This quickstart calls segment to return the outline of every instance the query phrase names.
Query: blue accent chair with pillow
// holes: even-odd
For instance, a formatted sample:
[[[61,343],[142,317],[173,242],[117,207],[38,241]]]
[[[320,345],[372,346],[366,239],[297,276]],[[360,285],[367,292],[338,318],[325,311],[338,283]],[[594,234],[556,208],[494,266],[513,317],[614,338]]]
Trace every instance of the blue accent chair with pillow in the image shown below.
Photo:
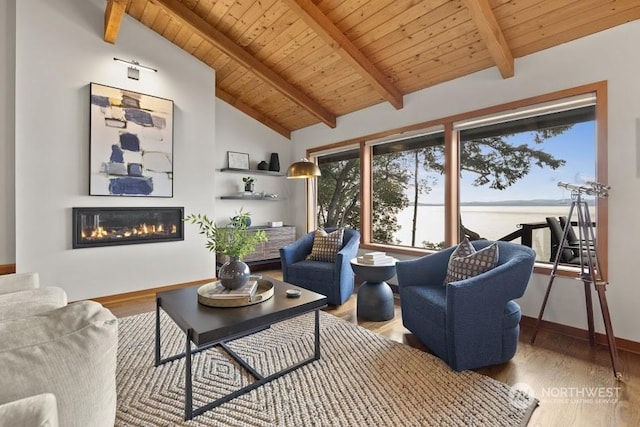
[[[473,277],[444,284],[450,257],[456,246],[417,259],[397,262],[396,267],[400,296],[403,324],[430,350],[455,370],[459,371],[503,363],[515,356],[519,336],[520,306],[513,300],[523,296],[531,276],[536,253],[531,248],[510,242],[474,241],[471,245],[478,251],[494,243],[498,244],[498,257],[496,266]]]
[[[357,255],[360,238],[360,232],[345,227],[342,244],[335,258],[335,262],[317,261],[306,258],[311,254],[314,243],[315,231],[308,233],[296,241],[280,249],[281,263],[284,281],[327,296],[328,305],[342,305],[354,292],[354,274],[349,261]],[[325,228],[326,232],[331,233],[338,228]]]

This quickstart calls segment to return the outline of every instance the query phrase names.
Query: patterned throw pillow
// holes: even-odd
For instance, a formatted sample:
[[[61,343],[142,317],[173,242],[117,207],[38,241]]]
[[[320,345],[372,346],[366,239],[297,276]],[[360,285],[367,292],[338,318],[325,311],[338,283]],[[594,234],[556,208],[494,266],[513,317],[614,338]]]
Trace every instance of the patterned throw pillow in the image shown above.
[[[453,281],[457,280],[450,271],[451,267],[452,260],[455,258],[464,257],[468,256],[476,252],[475,248],[474,248],[466,236],[463,241],[459,243],[459,244],[450,256],[449,261],[448,267],[447,274],[443,283],[445,285]]]
[[[477,251],[466,236],[464,239],[453,252],[450,257],[451,258],[461,257],[465,257],[471,255]]]
[[[499,255],[497,242],[478,251],[477,251],[466,238],[451,255],[448,266],[445,284],[473,277],[490,270],[497,265]]]
[[[314,240],[311,254],[307,258],[311,260],[330,262],[335,262],[337,254],[340,250],[342,246],[344,231],[342,227],[328,234],[324,229],[320,228],[315,231]]]

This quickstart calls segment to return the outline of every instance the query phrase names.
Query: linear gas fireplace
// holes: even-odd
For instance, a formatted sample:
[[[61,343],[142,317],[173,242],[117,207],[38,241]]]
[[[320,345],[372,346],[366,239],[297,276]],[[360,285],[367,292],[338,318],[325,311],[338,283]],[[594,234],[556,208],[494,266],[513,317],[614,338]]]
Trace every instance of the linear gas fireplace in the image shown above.
[[[83,207],[81,208],[73,208],[73,238],[72,245],[73,249],[91,247],[115,245],[162,242],[184,240],[183,227],[183,221],[184,207],[95,207],[89,208]]]

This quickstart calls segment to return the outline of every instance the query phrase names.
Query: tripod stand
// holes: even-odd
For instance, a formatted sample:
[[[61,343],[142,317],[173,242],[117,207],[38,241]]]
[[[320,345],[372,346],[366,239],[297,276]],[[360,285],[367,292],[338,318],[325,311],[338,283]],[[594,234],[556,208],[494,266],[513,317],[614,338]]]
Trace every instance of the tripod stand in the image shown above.
[[[580,264],[580,279],[584,285],[588,327],[590,343],[593,347],[596,343],[596,337],[594,328],[593,307],[590,285],[593,284],[598,296],[607,338],[612,367],[616,378],[622,378],[619,368],[618,354],[605,292],[607,283],[602,276],[602,271],[596,247],[596,240],[587,202],[581,199],[583,193],[601,198],[607,198],[609,187],[598,183],[592,182],[582,186],[559,182],[558,186],[571,190],[572,201],[567,221],[563,230],[563,234],[557,250],[548,285],[531,340],[532,345],[537,335],[554,280],[557,274],[558,266],[563,249],[578,249]],[[572,225],[571,220],[575,209],[577,213],[578,223],[578,244],[572,246],[567,244],[567,236],[569,229]]]

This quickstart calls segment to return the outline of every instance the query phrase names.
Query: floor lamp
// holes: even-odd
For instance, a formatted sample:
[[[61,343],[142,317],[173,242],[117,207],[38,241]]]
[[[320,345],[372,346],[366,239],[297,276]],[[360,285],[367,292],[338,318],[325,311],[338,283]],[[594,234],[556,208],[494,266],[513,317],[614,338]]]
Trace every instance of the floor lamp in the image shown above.
[[[315,184],[315,178],[322,175],[320,169],[316,163],[312,162],[305,158],[301,159],[301,160],[290,165],[286,174],[287,179],[310,179],[308,189],[314,196],[316,191]],[[309,200],[308,197],[306,202],[307,214],[307,229],[311,229],[309,221]]]

